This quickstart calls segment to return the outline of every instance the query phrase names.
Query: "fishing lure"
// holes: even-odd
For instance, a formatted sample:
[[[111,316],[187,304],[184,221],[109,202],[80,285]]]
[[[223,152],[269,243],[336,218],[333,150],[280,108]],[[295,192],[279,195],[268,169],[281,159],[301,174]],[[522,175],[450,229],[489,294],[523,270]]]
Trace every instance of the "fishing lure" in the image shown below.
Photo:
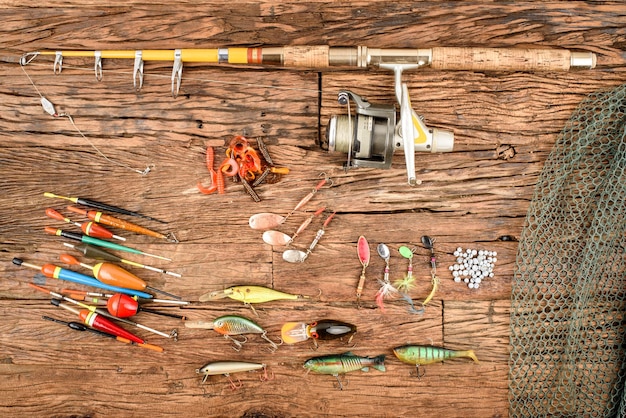
[[[402,245],[398,250],[402,257],[408,259],[407,274],[401,279],[395,281],[394,285],[402,297],[409,305],[409,312],[416,314],[423,314],[424,310],[423,305],[420,309],[416,309],[413,301],[409,294],[410,290],[415,287],[415,278],[413,275],[413,265],[412,263],[414,254],[414,250]]]
[[[288,322],[283,325],[281,331],[282,340],[287,344],[294,344],[312,338],[317,347],[317,340],[331,340],[349,336],[349,344],[357,330],[357,326],[344,322],[330,319],[326,319],[310,323],[302,322]]]
[[[111,239],[111,238],[123,241],[127,240],[126,238],[116,235],[112,232],[98,224],[94,222],[89,222],[81,223],[72,221],[70,218],[65,217],[57,211],[51,208],[46,208],[45,213],[50,218],[63,221],[72,224],[81,228],[82,232],[86,235],[96,238],[107,239]]]
[[[425,248],[429,249],[431,253],[430,257],[431,271],[431,279],[432,289],[430,293],[427,297],[422,303],[422,306],[424,306],[431,301],[435,294],[438,288],[439,283],[439,279],[436,274],[436,259],[434,249],[434,244],[435,240],[430,237],[425,235],[420,238]]]
[[[259,230],[266,230],[275,228],[283,223],[294,213],[305,205],[330,179],[326,176],[323,180],[319,181],[312,191],[299,201],[295,208],[284,217],[277,214],[265,212],[252,215],[249,219],[249,225],[252,229]]]
[[[359,236],[357,243],[357,255],[362,266],[362,270],[356,290],[357,305],[360,307],[360,301],[365,282],[365,273],[370,261],[370,251],[368,242],[364,236]]]
[[[261,381],[269,380],[267,373],[267,366],[263,363],[255,363],[235,361],[219,361],[205,364],[202,368],[196,369],[196,373],[205,375],[201,383],[204,384],[209,376],[214,375],[223,375],[227,377],[233,390],[240,388],[241,384],[236,386],[230,377],[231,374],[235,373],[259,370],[263,369],[264,373],[261,377]]]
[[[479,362],[473,350],[454,350],[433,346],[407,345],[393,348],[393,351],[397,358],[402,362],[416,366],[417,376],[419,377],[424,376],[419,374],[419,366],[424,365],[431,364],[455,358],[469,358],[477,363]]]
[[[177,243],[179,242],[173,233],[165,234],[158,232],[152,230],[130,222],[93,210],[85,210],[71,205],[66,208],[73,212],[87,217],[93,221],[110,226],[143,235],[150,236],[155,238],[164,239],[170,242]]]
[[[384,270],[383,279],[378,281],[381,286],[375,297],[375,300],[377,305],[383,313],[385,312],[384,301],[385,297],[392,293],[397,293],[398,291],[390,282],[389,278],[390,268],[389,269],[390,252],[389,248],[384,243],[380,243],[377,247],[377,251],[379,255],[385,262],[385,266]]]
[[[342,390],[343,386],[339,378],[339,374],[343,374],[354,371],[359,370],[366,372],[372,367],[382,372],[386,371],[384,363],[385,359],[385,355],[381,355],[374,357],[364,357],[358,356],[350,352],[347,352],[342,354],[321,356],[311,358],[305,361],[304,367],[310,371],[322,374],[329,374],[334,376],[337,380],[339,385],[339,389]]]
[[[310,224],[314,218],[316,216],[320,215],[325,209],[325,207],[322,207],[312,214],[300,225],[296,231],[291,237],[288,235],[278,231],[272,230],[265,231],[262,236],[263,241],[269,245],[278,246],[285,246],[291,244],[299,234],[303,232]]]
[[[306,251],[294,250],[295,249],[286,250],[283,254],[283,259],[288,262],[295,263],[301,263],[305,261],[312,252],[324,234],[326,228],[337,212],[333,212],[332,214],[328,216],[322,226],[317,232],[315,237],[311,243]]]
[[[223,290],[209,292],[200,296],[198,301],[203,302],[212,301],[225,298],[227,297],[234,300],[240,301],[249,306],[254,310],[252,304],[263,303],[276,300],[293,300],[308,299],[308,296],[289,294],[265,287],[261,286],[247,286],[233,286]]]
[[[260,325],[249,319],[238,315],[227,315],[216,318],[213,322],[201,321],[194,322],[186,321],[184,326],[191,328],[212,329],[226,338],[232,341],[235,345],[235,351],[239,351],[247,340],[244,336],[243,342],[232,337],[245,334],[258,334],[271,345],[273,352],[277,349],[279,344],[272,341],[267,335],[267,331],[263,329]]]

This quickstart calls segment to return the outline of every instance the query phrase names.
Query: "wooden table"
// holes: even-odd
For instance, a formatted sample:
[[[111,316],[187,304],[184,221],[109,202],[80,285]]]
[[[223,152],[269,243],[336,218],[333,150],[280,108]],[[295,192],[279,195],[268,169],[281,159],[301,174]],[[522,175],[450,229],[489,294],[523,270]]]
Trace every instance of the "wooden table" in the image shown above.
[[[536,179],[562,127],[584,96],[625,82],[626,9],[621,2],[299,2],[107,2],[76,0],[51,4],[6,2],[1,10],[0,83],[1,272],[0,289],[0,413],[5,416],[391,416],[502,417],[508,415],[508,356],[510,296],[517,244]],[[394,104],[393,73],[380,70],[299,71],[286,69],[185,65],[179,97],[171,98],[171,63],[146,63],[143,89],[135,93],[132,82],[133,60],[104,60],[104,78],[96,82],[92,60],[65,58],[63,73],[54,76],[51,58],[39,57],[22,70],[17,62],[22,53],[44,49],[161,49],[263,45],[318,45],[405,48],[444,46],[549,47],[596,52],[597,69],[546,73],[441,71],[427,69],[404,73],[414,107],[429,126],[453,130],[456,141],[452,154],[416,154],[417,187],[407,186],[403,155],[398,152],[390,170],[360,168],[344,172],[345,155],[328,153],[318,147],[330,115],[347,112],[336,100],[339,89],[351,89],[374,103]],[[45,217],[44,210],[50,206],[81,222],[85,219],[64,209],[67,202],[43,197],[45,191],[100,200],[163,219],[167,224],[138,220],[141,225],[176,233],[178,244],[122,232],[130,246],[172,258],[171,262],[129,255],[130,259],[181,273],[182,279],[130,267],[150,284],[194,302],[184,313],[191,320],[211,320],[223,314],[239,314],[255,320],[276,340],[284,322],[330,318],[356,323],[358,331],[352,342],[322,342],[316,351],[309,342],[282,346],[272,354],[262,339],[252,335],[239,353],[232,350],[232,344],[213,331],[186,328],[179,321],[140,313],[136,321],[161,330],[179,329],[178,342],[138,330],[137,334],[166,349],[163,354],[128,346],[42,320],[42,314],[70,321],[75,317],[50,305],[48,298],[27,286],[37,272],[12,265],[13,256],[35,264],[60,263],[63,239],[43,233],[45,225],[76,231],[75,227]],[[200,195],[195,183],[209,183],[203,156],[208,145],[215,148],[218,162],[235,134],[264,140],[275,163],[291,170],[276,183],[257,187],[262,202],[254,203],[239,184],[227,183],[226,194]],[[258,212],[288,213],[325,175],[332,179],[332,187],[323,187],[303,209],[309,212],[323,206],[338,213],[310,257],[302,265],[283,262],[282,249],[262,243],[261,233],[248,227],[248,218]],[[391,278],[403,277],[408,263],[397,251],[402,244],[415,248],[413,299],[422,301],[430,291],[429,252],[419,243],[422,235],[434,237],[441,286],[422,316],[409,314],[402,300],[387,300],[384,314],[373,303],[385,262],[374,251],[382,241],[392,249]],[[354,372],[344,377],[345,390],[338,392],[334,377],[305,373],[302,362],[313,356],[348,352],[369,356],[387,354],[387,371]],[[498,251],[496,274],[475,291],[453,281],[449,270],[456,247]],[[390,349],[408,343],[474,349],[481,363],[460,359],[424,367],[425,375],[417,380],[411,366],[398,362]],[[274,302],[256,306],[256,311],[230,300],[196,303],[201,294],[239,284],[260,285],[311,297],[307,300]],[[204,384],[194,370],[217,359],[264,362],[275,379],[261,383],[259,372],[235,375],[244,386],[233,392],[225,377],[213,376]],[[361,270],[355,247],[360,234],[368,238],[372,251],[361,308],[356,307],[354,292]],[[322,223],[320,217],[294,242],[295,247],[307,247]],[[39,92],[70,117],[52,117],[41,110]],[[291,234],[308,214],[299,210],[279,229]],[[153,167],[145,176],[103,158],[139,169]],[[56,291],[68,285],[48,279],[45,285]]]

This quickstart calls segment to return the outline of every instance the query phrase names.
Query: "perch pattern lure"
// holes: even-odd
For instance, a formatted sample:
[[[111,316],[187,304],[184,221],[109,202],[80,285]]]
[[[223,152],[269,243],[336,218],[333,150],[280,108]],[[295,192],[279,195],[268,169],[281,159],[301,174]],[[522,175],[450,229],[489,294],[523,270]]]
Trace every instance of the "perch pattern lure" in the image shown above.
[[[267,331],[263,329],[260,325],[249,319],[238,315],[227,315],[216,318],[213,322],[199,321],[192,322],[186,320],[185,327],[192,328],[211,329],[222,335],[227,339],[231,340],[235,345],[235,350],[239,351],[248,339],[244,337],[243,342],[232,337],[247,334],[259,334],[261,338],[269,343],[273,351],[277,350],[278,344],[268,338]]]
[[[418,377],[421,377],[419,373],[419,367],[422,365],[426,365],[444,361],[449,359],[458,358],[469,358],[477,363],[479,362],[473,350],[454,350],[433,346],[407,345],[396,347],[393,350],[396,357],[402,362],[416,366]]]

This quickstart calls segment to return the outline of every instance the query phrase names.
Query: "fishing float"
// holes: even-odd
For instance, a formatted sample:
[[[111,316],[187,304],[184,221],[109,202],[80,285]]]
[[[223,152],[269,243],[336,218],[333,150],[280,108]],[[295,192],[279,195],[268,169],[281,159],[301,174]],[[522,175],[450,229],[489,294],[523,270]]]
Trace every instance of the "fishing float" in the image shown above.
[[[50,217],[50,218],[63,221],[74,225],[79,227],[85,235],[96,238],[107,239],[111,239],[111,238],[123,241],[127,240],[126,238],[116,235],[112,232],[98,224],[94,222],[89,222],[81,223],[72,221],[70,218],[65,217],[57,211],[51,208],[47,208],[45,211],[46,216]]]
[[[165,274],[180,278],[181,274],[146,265],[122,258],[106,251],[98,247],[93,246],[89,244],[83,243],[76,245],[69,243],[63,243],[63,245],[81,252],[85,256],[92,259],[99,259],[114,262],[119,262],[140,268],[143,268],[148,270]]]
[[[139,217],[150,220],[155,221],[162,223],[166,223],[166,222],[140,213],[127,210],[122,208],[97,201],[89,199],[77,197],[69,197],[58,195],[48,192],[44,192],[44,197],[56,198],[68,200],[74,203],[98,209],[122,214],[132,216]]]
[[[108,294],[97,292],[91,292],[82,290],[72,289],[61,289],[61,293],[69,295],[75,299],[82,298],[91,297],[94,304],[95,303],[103,303],[98,299],[101,298],[108,299],[114,296],[113,294]],[[178,300],[160,299],[153,298],[148,300],[149,302],[154,303],[161,303],[177,305],[189,305],[191,302]],[[106,301],[102,304],[106,305]]]
[[[170,242],[179,242],[173,234],[163,234],[135,224],[94,210],[85,210],[71,205],[66,208],[75,213],[83,215],[96,222],[121,229],[136,233],[166,240]]]
[[[95,278],[50,264],[45,264],[41,266],[25,262],[19,258],[13,258],[12,263],[18,266],[27,267],[41,272],[46,277],[58,279],[103,289],[119,293],[122,293],[147,299],[152,299],[153,296],[147,293],[137,290],[124,288],[103,283]]]
[[[117,265],[107,262],[102,262],[92,266],[81,262],[74,257],[68,254],[61,254],[60,258],[64,263],[72,265],[77,265],[91,270],[95,278],[107,284],[124,288],[143,291],[147,290],[163,294],[174,299],[182,299],[182,298],[165,291],[149,286],[145,281],[128,271]]]
[[[50,295],[59,300],[63,300],[78,306],[89,311],[90,312],[98,314],[108,318],[117,320],[121,322],[147,331],[167,338],[177,337],[177,331],[173,330],[170,334],[165,333],[146,326],[129,320],[125,318],[117,317],[107,311],[100,308],[88,305],[75,300],[71,298],[58,293],[36,285],[28,283],[29,286],[37,290]]]
[[[46,233],[79,241],[85,243],[99,246],[111,249],[133,253],[160,259],[162,260],[171,261],[171,259],[166,257],[147,253],[133,248],[102,240],[84,235],[50,227],[45,227],[44,229]]]
[[[155,345],[145,343],[141,344],[135,342],[117,335],[111,334],[95,328],[92,328],[82,323],[74,321],[69,322],[43,315],[42,319],[67,326],[71,329],[76,331],[85,332],[89,332],[99,336],[110,338],[114,339],[120,342],[137,346],[143,348],[147,348],[159,352],[163,352],[163,348]],[[76,312],[80,312],[77,309]]]

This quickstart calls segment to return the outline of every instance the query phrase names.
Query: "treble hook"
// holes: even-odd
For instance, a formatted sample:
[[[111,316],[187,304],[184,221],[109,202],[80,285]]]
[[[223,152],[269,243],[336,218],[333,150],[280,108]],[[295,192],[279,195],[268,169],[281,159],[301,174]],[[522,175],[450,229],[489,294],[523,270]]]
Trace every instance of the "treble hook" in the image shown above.
[[[278,344],[271,340],[267,335],[267,331],[262,334],[261,333],[261,338],[262,338],[268,342],[269,342],[272,348],[270,351],[273,352],[277,350],[279,348],[277,347],[281,345],[285,342],[281,339],[283,338],[279,338],[280,342]]]
[[[421,379],[425,374],[426,372],[424,368],[422,368],[422,372],[420,375],[420,365],[418,364],[416,364],[416,374],[414,375],[411,373],[408,374],[412,377],[417,377],[418,380],[422,380]]]
[[[230,376],[230,374],[225,374],[225,375],[228,379],[230,383],[230,387],[234,390],[240,389],[243,385],[240,379],[238,379],[238,385],[235,384]]]
[[[337,379],[338,384],[338,388],[339,390],[343,390],[344,385],[342,383],[338,374],[334,374],[333,376]],[[349,381],[346,377],[345,380],[344,378],[346,387],[347,386],[349,382]]]
[[[247,337],[243,336],[242,335],[243,341],[238,340],[229,335],[225,335],[224,336],[226,339],[230,339],[235,345],[237,347],[232,347],[235,351],[239,352],[243,346],[247,341],[248,340]]]
[[[267,365],[264,364],[263,371],[263,375],[260,376],[260,379],[262,382],[267,381],[274,380],[275,378],[275,376],[273,372],[271,374],[271,378],[268,374]]]

